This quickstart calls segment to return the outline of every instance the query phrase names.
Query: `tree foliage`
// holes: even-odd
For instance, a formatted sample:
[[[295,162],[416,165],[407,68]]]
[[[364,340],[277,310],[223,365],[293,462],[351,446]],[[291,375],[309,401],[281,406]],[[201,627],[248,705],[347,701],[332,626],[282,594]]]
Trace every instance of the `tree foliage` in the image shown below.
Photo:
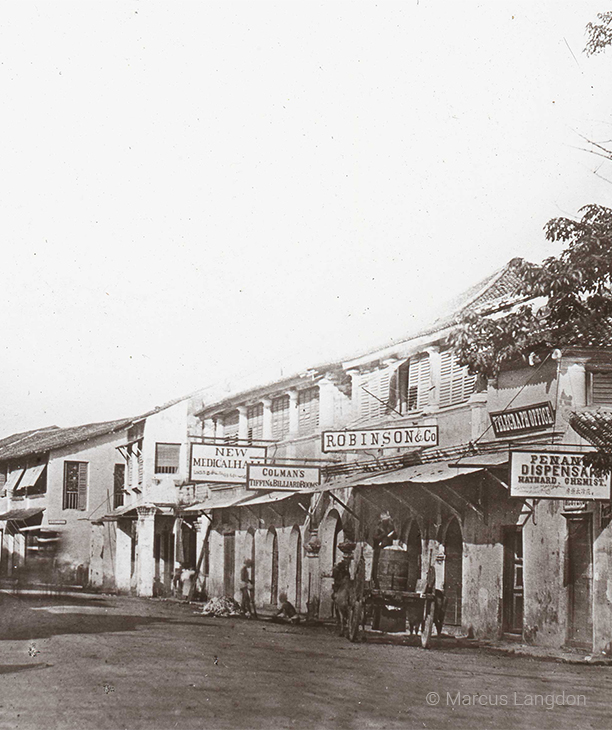
[[[467,364],[471,371],[489,377],[496,375],[501,368],[519,360],[527,361],[530,353],[540,349],[573,345],[594,346],[611,343],[612,334],[612,209],[598,205],[588,205],[581,209],[578,221],[563,217],[550,220],[545,229],[548,240],[567,244],[559,256],[547,258],[540,267],[523,261],[516,268],[522,283],[519,293],[523,303],[500,315],[471,312],[460,320],[449,339],[463,364]]]
[[[599,22],[595,23],[587,23],[586,30],[588,39],[586,44],[585,51],[586,55],[593,55],[603,51],[612,44],[612,11],[596,14]]]

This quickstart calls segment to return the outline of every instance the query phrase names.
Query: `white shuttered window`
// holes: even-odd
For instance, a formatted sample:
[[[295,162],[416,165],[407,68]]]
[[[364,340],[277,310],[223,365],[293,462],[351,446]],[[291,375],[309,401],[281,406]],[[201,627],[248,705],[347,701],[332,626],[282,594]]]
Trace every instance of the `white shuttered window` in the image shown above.
[[[359,405],[359,417],[360,421],[376,421],[388,415],[390,411],[387,406],[390,394],[389,392],[391,373],[390,368],[384,368],[372,372],[359,375],[357,396]]]
[[[316,387],[298,392],[298,431],[300,435],[306,435],[315,432],[318,427],[319,421],[319,388]]]
[[[429,355],[424,355],[410,360],[408,371],[408,378],[406,400],[406,409],[409,411],[420,410],[429,404],[429,395],[431,386],[430,371],[430,360]]]
[[[476,382],[476,375],[469,375],[467,366],[460,366],[457,361],[457,357],[453,351],[449,350],[441,353],[440,370],[440,391],[439,406],[443,407],[462,403],[468,400],[474,390]]]

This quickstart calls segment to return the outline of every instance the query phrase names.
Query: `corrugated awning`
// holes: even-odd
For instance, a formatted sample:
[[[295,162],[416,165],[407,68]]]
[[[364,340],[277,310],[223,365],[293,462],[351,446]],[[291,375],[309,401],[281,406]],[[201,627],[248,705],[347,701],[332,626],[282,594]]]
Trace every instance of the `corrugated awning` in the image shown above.
[[[30,508],[28,509],[14,509],[0,515],[0,521],[25,521],[43,513],[44,508]]]
[[[42,464],[27,468],[19,484],[19,490],[34,487],[36,483],[40,477],[46,466],[46,464]]]
[[[242,493],[238,495],[234,494],[223,497],[214,498],[186,507],[182,512],[190,512],[209,511],[213,509],[221,509],[231,507],[244,500],[247,497],[243,491]]]
[[[486,454],[469,457],[473,464],[468,463],[468,458],[459,461],[455,458],[437,462],[432,462],[403,468],[396,471],[366,478],[360,481],[356,486],[367,486],[379,484],[393,484],[406,482],[421,483],[433,483],[451,480],[461,476],[469,475],[487,468],[504,464],[508,462],[508,456],[506,452],[497,454]],[[460,466],[456,466],[459,462]]]
[[[260,504],[271,503],[285,500],[294,496],[297,494],[304,494],[307,492],[301,491],[277,491],[273,492],[270,492],[266,494],[255,495],[246,499],[239,504],[239,506],[252,506]]]
[[[151,503],[138,503],[136,504],[125,505],[100,518],[91,518],[93,522],[99,522],[97,521],[108,522],[115,521],[123,517],[127,517],[131,512],[136,512],[138,507],[151,507],[156,509],[157,513],[164,515],[175,515],[174,505],[163,505]]]
[[[477,454],[466,457],[457,457],[410,466],[390,471],[373,474],[367,474],[354,475],[346,479],[329,482],[313,491],[321,492],[353,487],[383,485],[405,483],[432,483],[446,481],[498,466],[503,466],[508,463],[508,451],[498,452]]]

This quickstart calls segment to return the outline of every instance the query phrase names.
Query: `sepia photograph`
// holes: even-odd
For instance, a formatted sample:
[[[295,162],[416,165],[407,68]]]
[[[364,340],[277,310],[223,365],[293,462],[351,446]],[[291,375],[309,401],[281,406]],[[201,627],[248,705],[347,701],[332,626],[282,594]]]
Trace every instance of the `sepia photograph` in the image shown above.
[[[326,0],[24,0],[0,5],[0,262],[0,728],[10,730],[444,730],[610,728],[612,716],[612,10],[597,0]]]

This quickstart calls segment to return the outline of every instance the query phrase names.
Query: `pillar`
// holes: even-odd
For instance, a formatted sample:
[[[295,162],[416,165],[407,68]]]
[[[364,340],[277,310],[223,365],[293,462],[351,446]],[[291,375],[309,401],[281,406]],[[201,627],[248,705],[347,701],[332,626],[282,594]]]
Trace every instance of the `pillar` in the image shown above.
[[[239,426],[238,435],[239,439],[244,440],[248,440],[248,430],[247,407],[245,406],[241,406],[237,409],[239,413]]]
[[[102,588],[104,581],[104,540],[105,522],[92,522],[91,527],[90,550],[89,573],[89,585],[95,588]]]
[[[272,423],[271,398],[262,398],[263,410],[263,440],[272,440]]]
[[[318,536],[318,529],[310,527],[310,541],[305,545],[306,559],[306,564],[307,584],[306,589],[308,618],[315,619],[319,617],[320,593],[320,575],[319,554],[321,547],[321,542]]]
[[[131,588],[131,557],[132,551],[131,520],[120,520],[117,522],[116,539],[115,566],[115,578],[116,588],[119,593],[129,593]]]
[[[299,426],[298,415],[298,391],[293,390],[288,393],[290,399],[289,416],[289,437],[295,437],[298,435]]]
[[[351,377],[351,396],[352,416],[353,420],[359,418],[360,402],[360,395],[359,388],[360,374],[358,369],[351,369],[346,372]]]
[[[138,534],[138,566],[137,595],[142,596],[152,596],[155,572],[154,557],[154,533],[156,508],[152,506],[142,506],[137,508],[138,516],[137,532]]]
[[[336,388],[332,382],[324,377],[319,383],[319,424],[321,429],[328,429],[334,426],[335,419],[335,398]]]

